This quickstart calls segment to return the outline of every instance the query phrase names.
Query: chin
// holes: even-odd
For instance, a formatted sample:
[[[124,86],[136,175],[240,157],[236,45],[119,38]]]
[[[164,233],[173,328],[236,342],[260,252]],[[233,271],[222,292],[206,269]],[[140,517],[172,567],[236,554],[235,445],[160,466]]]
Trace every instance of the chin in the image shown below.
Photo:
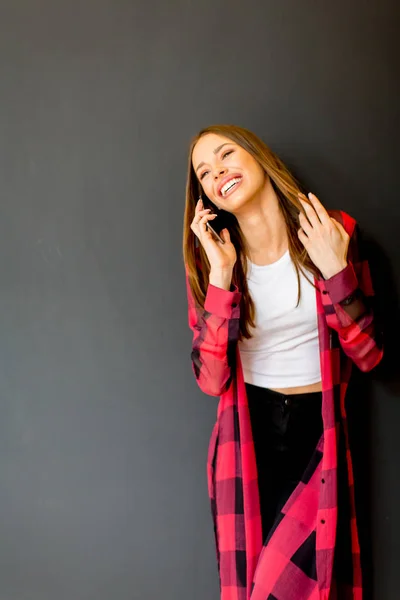
[[[250,195],[245,195],[241,194],[243,195],[238,196],[238,198],[232,198],[232,199],[231,203],[227,203],[225,210],[234,214],[241,211],[241,209],[245,206],[250,202],[251,202],[252,196]]]

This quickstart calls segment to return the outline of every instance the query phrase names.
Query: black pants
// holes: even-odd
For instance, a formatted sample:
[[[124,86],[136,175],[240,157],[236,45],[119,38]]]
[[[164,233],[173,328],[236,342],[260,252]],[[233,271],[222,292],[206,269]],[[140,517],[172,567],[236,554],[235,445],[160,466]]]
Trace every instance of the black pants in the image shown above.
[[[316,392],[288,395],[250,384],[246,385],[258,473],[263,539],[267,537],[278,514],[301,479],[323,431],[322,414],[322,392]]]

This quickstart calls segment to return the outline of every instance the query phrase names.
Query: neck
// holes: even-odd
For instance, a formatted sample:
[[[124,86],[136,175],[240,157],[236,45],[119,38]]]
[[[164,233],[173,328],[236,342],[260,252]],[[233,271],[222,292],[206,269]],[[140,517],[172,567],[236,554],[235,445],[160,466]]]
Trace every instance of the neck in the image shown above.
[[[240,213],[236,215],[240,227],[245,240],[251,262],[261,265],[265,265],[274,262],[280,258],[288,248],[288,238],[286,224],[280,205],[278,197],[269,180],[268,180],[265,187],[260,193],[259,199],[255,198],[244,207]]]

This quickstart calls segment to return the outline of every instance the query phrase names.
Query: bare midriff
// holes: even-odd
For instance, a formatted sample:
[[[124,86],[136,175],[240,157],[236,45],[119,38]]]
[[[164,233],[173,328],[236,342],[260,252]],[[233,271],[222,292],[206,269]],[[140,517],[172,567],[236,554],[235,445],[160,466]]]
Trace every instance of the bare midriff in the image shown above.
[[[269,388],[274,391],[289,395],[294,394],[317,392],[322,391],[322,381],[316,383],[303,386],[292,387],[284,388]]]

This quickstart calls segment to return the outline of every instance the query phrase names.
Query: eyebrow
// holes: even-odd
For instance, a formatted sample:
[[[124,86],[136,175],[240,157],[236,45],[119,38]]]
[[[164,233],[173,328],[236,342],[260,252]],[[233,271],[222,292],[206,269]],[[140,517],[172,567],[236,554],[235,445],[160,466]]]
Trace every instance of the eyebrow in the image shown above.
[[[216,154],[223,146],[231,144],[233,142],[227,142],[222,144],[213,150],[213,153]],[[205,163],[206,162],[201,162],[197,167],[195,170],[197,172],[200,167],[202,167]]]

